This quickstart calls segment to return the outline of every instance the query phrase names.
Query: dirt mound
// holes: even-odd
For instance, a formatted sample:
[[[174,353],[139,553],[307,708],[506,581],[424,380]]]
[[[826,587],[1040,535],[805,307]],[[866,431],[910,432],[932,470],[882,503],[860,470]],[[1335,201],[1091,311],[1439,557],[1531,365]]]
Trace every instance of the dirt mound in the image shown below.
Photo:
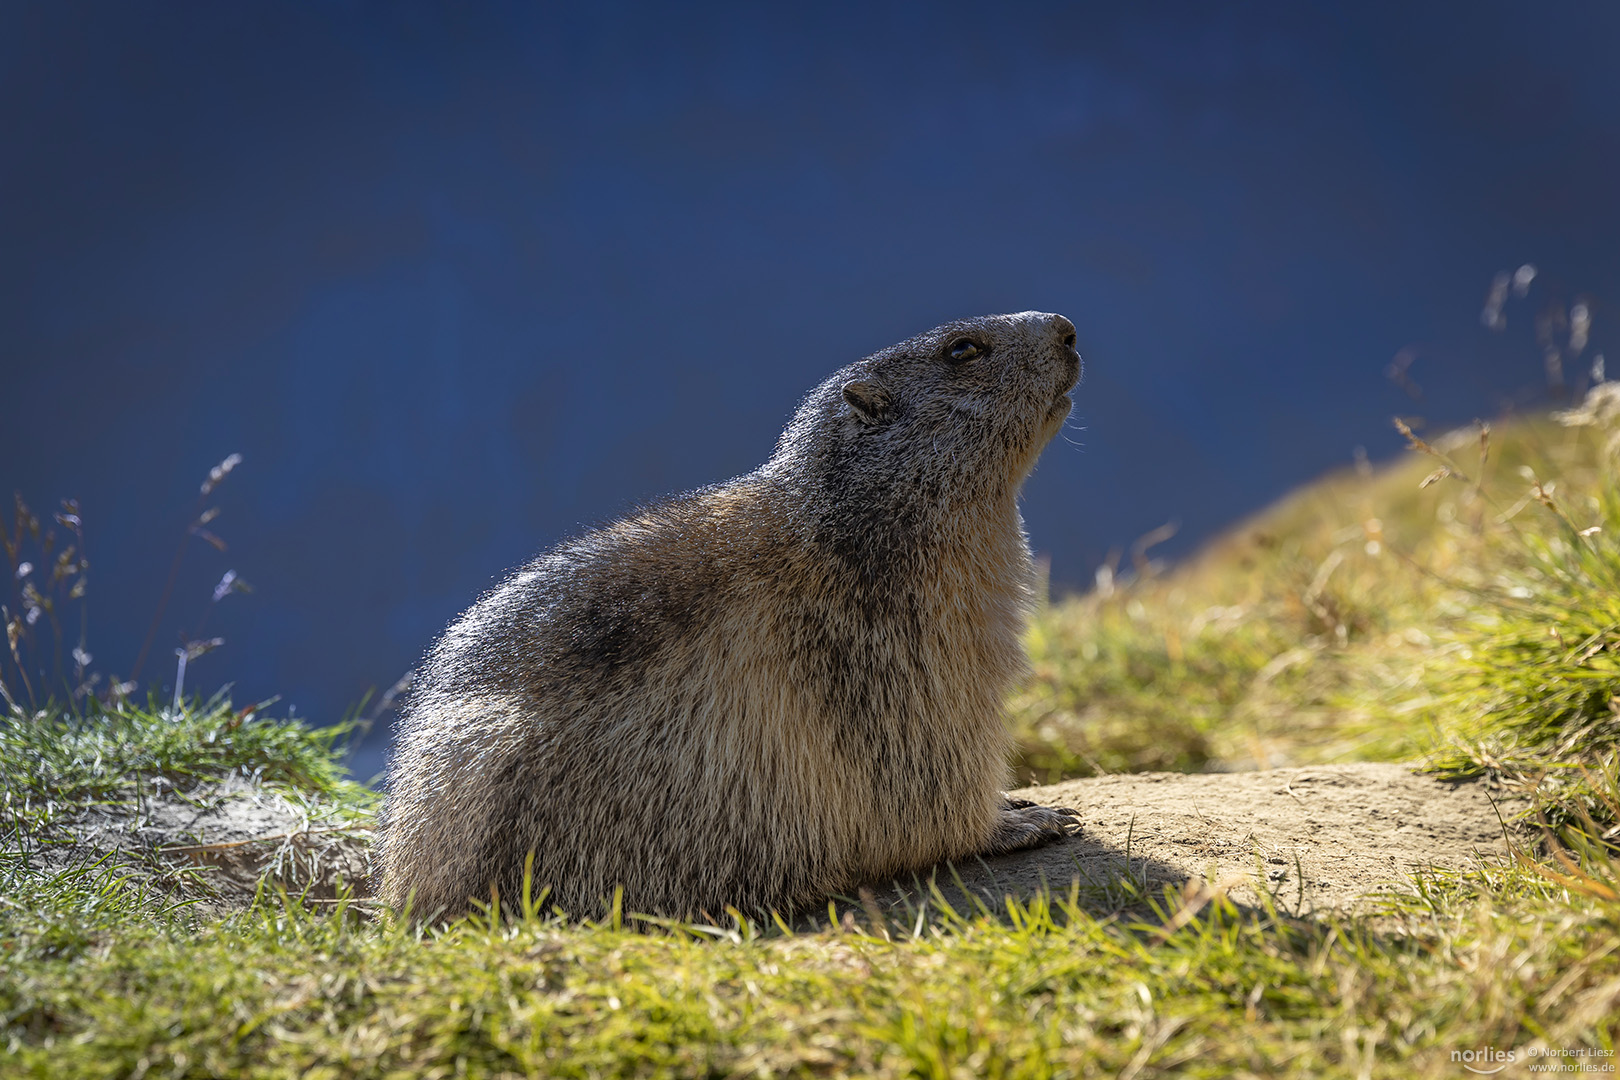
[[[144,789],[134,802],[92,806],[53,829],[34,850],[33,861],[49,869],[58,869],[106,858],[131,875],[131,884],[154,885],[175,900],[195,900],[198,913],[220,914],[248,907],[262,879],[316,905],[334,899],[340,880],[363,894],[370,872],[369,826],[339,819],[332,807],[238,777],[181,788],[159,782]]]
[[[1286,910],[1303,914],[1345,908],[1381,888],[1406,884],[1415,868],[1467,868],[1508,854],[1502,822],[1518,808],[1480,782],[1447,782],[1397,764],[1358,763],[1250,773],[1121,775],[1064,782],[1014,793],[1041,803],[1073,807],[1081,813],[1082,832],[1067,841],[1031,851],[939,868],[933,876],[954,904],[961,900],[958,883],[996,909],[1005,895],[1028,897],[1045,886],[1063,892],[1078,877],[1087,906],[1108,910],[1129,895],[1122,881],[1157,895],[1163,884],[1210,876],[1225,883],[1238,903],[1253,903],[1269,891]],[[222,913],[246,907],[262,877],[316,903],[332,899],[340,879],[364,894],[370,871],[369,827],[333,818],[328,809],[238,778],[184,790],[158,787],[130,806],[91,808],[71,823],[57,843],[39,846],[36,856],[57,867],[108,854],[176,898],[198,898],[201,913]],[[882,907],[917,902],[923,894],[916,882],[877,891]]]
[[[1081,813],[1082,831],[1070,840],[1032,851],[955,866],[962,885],[997,908],[1003,895],[1027,897],[1045,885],[1060,892],[1078,877],[1087,895],[1105,904],[1112,886],[1129,877],[1156,894],[1164,884],[1209,876],[1226,883],[1237,903],[1255,904],[1264,889],[1286,910],[1303,914],[1345,909],[1384,887],[1409,885],[1411,871],[1423,868],[1463,869],[1508,854],[1502,821],[1519,808],[1483,783],[1446,781],[1391,763],[1355,763],[1248,773],[1192,774],[1155,773],[1099,777],[1027,789],[1014,794],[1043,804],[1073,807]],[[882,894],[885,904],[917,896],[916,885]],[[942,884],[948,881],[955,881],[946,870],[935,877]]]

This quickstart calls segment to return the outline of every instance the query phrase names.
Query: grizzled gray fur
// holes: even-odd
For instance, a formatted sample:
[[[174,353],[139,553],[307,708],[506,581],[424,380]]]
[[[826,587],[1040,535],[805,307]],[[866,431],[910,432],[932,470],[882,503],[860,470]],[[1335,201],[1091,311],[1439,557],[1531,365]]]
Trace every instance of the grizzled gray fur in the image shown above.
[[[456,916],[497,890],[505,902],[519,897],[526,856],[533,852],[533,886],[572,915],[598,916],[621,886],[625,911],[680,916],[793,911],[865,880],[887,880],[947,860],[1032,847],[1069,831],[1069,813],[1005,799],[1009,745],[1001,702],[1027,668],[1021,642],[1034,576],[1016,499],[1041,450],[1065,422],[1080,369],[1073,325],[1060,315],[1028,312],[951,322],[843,367],[806,396],[765,465],[732,481],[675,497],[557,546],[497,586],[452,625],[427,655],[398,734],[380,832],[380,898],[423,919]]]

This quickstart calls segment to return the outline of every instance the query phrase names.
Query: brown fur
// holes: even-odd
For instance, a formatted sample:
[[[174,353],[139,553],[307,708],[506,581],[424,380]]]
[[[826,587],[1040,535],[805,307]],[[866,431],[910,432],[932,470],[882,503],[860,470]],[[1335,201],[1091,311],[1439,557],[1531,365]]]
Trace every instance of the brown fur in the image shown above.
[[[626,911],[675,915],[791,911],[864,880],[892,878],[944,860],[1029,846],[1063,834],[1069,823],[1060,813],[1004,800],[1008,749],[1001,700],[1027,666],[1020,639],[1032,593],[1032,562],[1016,504],[1019,487],[1066,416],[1080,365],[1069,321],[1034,312],[953,322],[847,366],[807,395],[765,466],[733,481],[674,498],[556,547],[495,588],[454,623],[429,653],[399,732],[380,835],[381,899],[423,917],[453,916],[496,889],[509,901],[519,894],[526,854],[534,852],[534,886],[571,914],[598,915],[619,886]],[[988,351],[962,362],[949,354],[965,338]]]

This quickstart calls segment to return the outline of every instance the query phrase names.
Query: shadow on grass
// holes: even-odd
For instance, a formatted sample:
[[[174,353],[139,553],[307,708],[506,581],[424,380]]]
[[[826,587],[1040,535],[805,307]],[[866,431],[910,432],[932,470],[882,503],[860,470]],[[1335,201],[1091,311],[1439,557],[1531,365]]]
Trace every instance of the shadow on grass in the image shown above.
[[[863,885],[854,896],[840,895],[829,898],[826,908],[801,912],[787,923],[796,932],[860,926],[866,931],[920,936],[927,928],[986,918],[1014,927],[1027,919],[1030,909],[1047,910],[1061,923],[1066,910],[1100,920],[1158,922],[1203,904],[1232,886],[1254,884],[1248,881],[1203,882],[1180,868],[1100,840],[1082,830],[1065,839],[1036,849],[994,857],[942,863],[909,879]],[[1179,890],[1180,900],[1169,900]]]

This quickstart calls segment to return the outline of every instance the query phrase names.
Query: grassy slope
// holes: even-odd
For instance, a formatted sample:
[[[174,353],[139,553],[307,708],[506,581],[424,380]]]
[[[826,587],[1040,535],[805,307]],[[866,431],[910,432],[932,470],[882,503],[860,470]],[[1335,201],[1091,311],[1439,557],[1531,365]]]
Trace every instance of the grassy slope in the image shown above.
[[[1537,674],[1561,678],[1580,667],[1614,673],[1612,648],[1567,667],[1550,626],[1574,613],[1592,625],[1560,629],[1571,646],[1620,622],[1612,601],[1620,581],[1620,529],[1601,428],[1567,427],[1539,418],[1491,433],[1483,469],[1479,433],[1463,430],[1374,474],[1336,473],[1295,493],[1223,536],[1175,572],[1053,605],[1037,619],[1030,641],[1037,678],[1012,704],[1022,747],[1020,773],[1029,779],[1154,769],[1251,768],[1350,758],[1391,760],[1439,754],[1458,767],[1469,754],[1481,770],[1495,765],[1483,747],[1462,745],[1508,722],[1489,703],[1458,696],[1469,674],[1512,685],[1518,680],[1506,655],[1465,663],[1476,644],[1544,637],[1551,647],[1533,665]],[[1532,476],[1547,484],[1554,506],[1543,506],[1532,493]],[[1606,531],[1584,537],[1573,535],[1576,529],[1607,522]],[[1523,690],[1526,701],[1543,697],[1538,683]],[[1443,466],[1454,473],[1419,487]],[[1613,746],[1613,727],[1594,733]]]
[[[1370,1061],[1373,1076],[1452,1075],[1451,1049],[1608,1042],[1615,1001],[1615,912],[1519,872],[1487,880],[1432,883],[1432,895],[1378,933],[1368,924],[1296,923],[1278,915],[1245,920],[1219,905],[1165,937],[1076,914],[1055,920],[1039,909],[1011,921],[935,925],[916,940],[855,933],[749,939],[562,927],[542,920],[495,929],[469,922],[428,940],[272,907],[232,923],[203,927],[121,925],[76,948],[40,955],[28,937],[0,984],[0,1001],[19,1074],[123,1077],[149,1063],[155,1075],[557,1076],[842,1073],[884,1076],[1112,1075],[1149,1064],[1146,1076],[1174,1067],[1191,1075],[1355,1075]]]
[[[1025,740],[1024,767],[1036,774],[1426,753],[1439,765],[1527,784],[1550,771],[1548,810],[1572,851],[1469,874],[1420,878],[1417,890],[1352,919],[1298,920],[1276,910],[1242,913],[1199,891],[1159,898],[1168,930],[1138,907],[1110,916],[1061,904],[874,927],[857,908],[840,931],[795,936],[736,927],[644,932],[564,925],[540,914],[499,927],[472,920],[424,938],[334,912],[312,915],[274,896],[237,919],[199,924],[161,898],[117,888],[105,866],[44,873],[19,854],[0,857],[0,1066],[23,1075],[878,1075],[1460,1075],[1452,1050],[1586,1046],[1611,1051],[1620,1003],[1620,910],[1612,864],[1591,839],[1613,825],[1620,666],[1620,511],[1603,479],[1598,433],[1533,424],[1493,440],[1498,465],[1482,479],[1460,447],[1454,466],[1469,478],[1416,489],[1436,461],[1410,460],[1374,477],[1336,476],[1283,502],[1173,574],[1050,607],[1031,634],[1038,679],[1014,706]],[[135,711],[52,733],[20,717],[0,727],[5,788],[35,793],[5,805],[12,826],[36,826],[40,794],[118,799],[129,771],[284,768],[284,781],[341,796],[315,738],[296,729],[228,730],[229,712],[181,722]],[[1554,511],[1524,496],[1519,466],[1531,463],[1541,477],[1558,476]],[[97,779],[88,741],[137,748]],[[221,735],[236,737],[234,758],[217,757]]]

